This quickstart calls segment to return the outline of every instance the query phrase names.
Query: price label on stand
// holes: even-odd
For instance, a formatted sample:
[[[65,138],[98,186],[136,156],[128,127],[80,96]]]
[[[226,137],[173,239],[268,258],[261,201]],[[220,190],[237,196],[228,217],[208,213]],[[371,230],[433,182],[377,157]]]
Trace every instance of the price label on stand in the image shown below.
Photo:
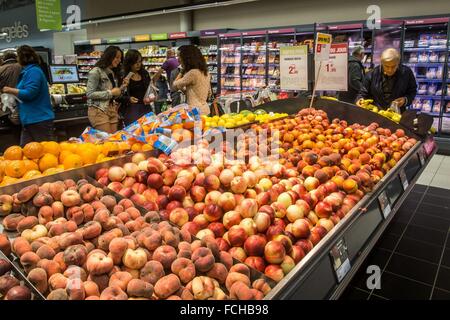
[[[343,280],[347,273],[350,271],[351,267],[350,261],[348,255],[348,250],[344,239],[342,237],[337,243],[330,252],[331,261],[332,261],[336,276],[339,283]]]
[[[403,189],[406,190],[408,188],[409,184],[405,171],[404,167],[402,170],[401,168],[400,175],[399,173],[401,181],[403,186]]]
[[[325,61],[329,60],[332,38],[331,34],[327,34],[318,32],[320,33],[317,33],[315,51],[315,61]]]
[[[330,50],[329,59],[326,61],[315,61],[315,69],[317,82],[316,85],[316,90],[323,91],[348,91],[348,46],[345,42],[341,44],[332,44]]]
[[[390,203],[390,202],[385,191],[384,191],[379,195],[378,199],[383,215],[385,219],[388,217],[392,210]]]
[[[301,46],[285,46],[280,48],[280,85],[282,90],[308,90],[308,69],[307,46],[303,45]]]

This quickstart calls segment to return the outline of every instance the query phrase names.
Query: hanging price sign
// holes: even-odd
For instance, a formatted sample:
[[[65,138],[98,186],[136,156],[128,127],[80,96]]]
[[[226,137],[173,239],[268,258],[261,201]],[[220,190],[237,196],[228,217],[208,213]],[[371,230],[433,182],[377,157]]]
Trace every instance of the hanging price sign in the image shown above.
[[[348,91],[348,46],[345,42],[341,44],[332,44],[330,50],[329,59],[321,62],[316,60],[316,69],[315,67],[317,81],[316,90],[331,91]],[[320,67],[320,75],[318,75],[319,71]]]
[[[282,90],[308,90],[308,79],[307,50],[307,46],[303,45],[304,46],[285,46],[280,48],[280,85]]]

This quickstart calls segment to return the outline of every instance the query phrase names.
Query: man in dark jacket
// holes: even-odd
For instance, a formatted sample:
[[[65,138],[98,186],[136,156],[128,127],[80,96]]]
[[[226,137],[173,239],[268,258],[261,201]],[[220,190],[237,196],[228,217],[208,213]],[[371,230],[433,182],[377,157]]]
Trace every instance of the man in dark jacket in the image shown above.
[[[412,71],[409,67],[400,64],[400,55],[396,49],[390,48],[383,51],[381,58],[381,65],[376,67],[373,71],[368,74],[365,79],[361,90],[358,95],[357,105],[361,105],[363,99],[373,99],[375,105],[382,109],[386,109],[390,107],[393,102],[400,108],[401,113],[405,111],[407,106],[411,104],[415,97],[417,92],[417,86],[415,77]]]
[[[364,57],[364,48],[361,46],[357,46],[353,51],[351,55],[348,60],[348,91],[339,93],[339,100],[350,103],[355,104],[357,96],[363,85],[364,78],[365,74],[364,67],[361,61]]]
[[[8,51],[4,53],[3,62],[0,67],[0,92],[5,86],[14,88],[17,84],[19,76],[21,72],[22,68],[17,61],[17,55],[12,51]]]

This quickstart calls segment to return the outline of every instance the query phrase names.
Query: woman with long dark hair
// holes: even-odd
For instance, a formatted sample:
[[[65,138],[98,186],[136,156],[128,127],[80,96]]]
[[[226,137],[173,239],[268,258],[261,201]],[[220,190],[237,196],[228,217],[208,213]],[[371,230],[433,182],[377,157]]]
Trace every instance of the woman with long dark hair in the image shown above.
[[[185,91],[187,102],[191,107],[198,107],[201,113],[206,115],[210,113],[209,106],[207,102],[208,98],[211,94],[211,88],[210,79],[206,62],[200,50],[195,45],[187,45],[179,47],[179,60],[182,67],[182,71],[174,82],[173,85],[174,89]]]
[[[47,80],[39,64],[40,60],[38,55],[31,46],[24,45],[17,49],[18,62],[22,67],[16,88],[7,87],[3,87],[3,93],[9,93],[15,95],[21,101],[18,106],[19,110],[20,121],[22,125],[22,129],[20,143],[22,146],[30,142],[35,141],[40,142],[54,140],[54,112],[51,104]]]
[[[88,100],[88,115],[91,125],[97,129],[109,133],[113,133],[117,131],[119,118],[118,113],[119,99],[122,95],[122,91],[118,84],[120,79],[119,71],[123,60],[123,52],[118,46],[109,46],[105,51],[93,69],[89,72],[86,93]]]
[[[133,73],[128,83],[127,90],[127,94],[120,109],[122,115],[126,126],[130,124],[149,112],[152,111],[148,101],[145,97],[146,92],[151,80],[148,72],[142,67],[142,56],[138,50],[131,49],[126,52],[124,63],[124,75],[127,76],[131,73]]]

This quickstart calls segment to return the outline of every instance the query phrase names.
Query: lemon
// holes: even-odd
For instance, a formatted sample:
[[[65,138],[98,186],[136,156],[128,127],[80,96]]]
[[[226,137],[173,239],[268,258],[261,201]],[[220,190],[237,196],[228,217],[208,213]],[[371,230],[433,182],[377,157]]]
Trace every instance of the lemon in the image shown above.
[[[247,118],[248,121],[254,121],[256,118],[257,117],[253,114],[248,114],[246,118]]]

